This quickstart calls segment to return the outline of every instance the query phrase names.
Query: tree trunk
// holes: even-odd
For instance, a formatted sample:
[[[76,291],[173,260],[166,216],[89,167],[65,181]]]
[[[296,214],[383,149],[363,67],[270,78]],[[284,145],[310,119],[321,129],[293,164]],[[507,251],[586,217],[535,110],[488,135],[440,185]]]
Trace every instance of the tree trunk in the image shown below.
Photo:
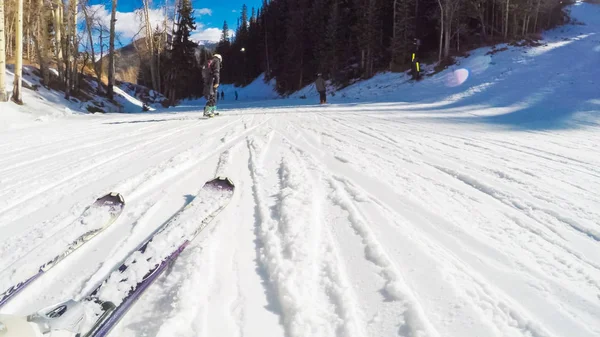
[[[494,35],[495,27],[495,21],[496,15],[495,6],[496,0],[492,0],[492,18],[491,27],[490,34],[493,38]]]
[[[6,87],[6,80],[5,76],[6,62],[5,39],[4,13],[4,0],[0,0],[0,102],[4,102],[7,100]]]
[[[441,0],[437,0],[440,8],[440,29],[439,48],[438,59],[438,63],[441,63],[442,59],[443,38],[444,36],[444,11],[443,6]]]
[[[397,16],[397,11],[398,1],[400,0],[394,0],[393,5],[393,13],[392,34],[391,51],[390,70],[393,71],[393,67],[395,63],[395,57],[397,54],[397,31],[398,27]]]
[[[510,0],[506,0],[506,4],[505,23],[504,39],[507,39],[508,35],[508,30],[509,12],[509,6]]]
[[[7,42],[6,48],[7,54],[11,59],[14,55],[14,41],[15,31],[14,33],[15,27],[15,20],[9,20],[8,23],[8,29],[6,32],[5,39],[7,36],[6,44]]]
[[[457,44],[457,52],[460,52],[460,25],[457,31],[457,36],[456,40]]]
[[[114,60],[115,48],[114,42],[115,38],[116,9],[117,5],[117,0],[112,0],[112,6],[110,27],[109,50],[108,78],[108,98],[113,99],[114,74],[115,70]]]
[[[26,24],[26,28],[24,37],[25,37],[26,50],[27,60],[31,62],[30,38],[31,34],[30,36],[31,29],[30,31],[31,23],[31,16],[32,4],[33,0],[30,0],[28,4],[27,17]]]
[[[513,36],[515,36],[517,35],[519,31],[519,28],[517,16],[516,10],[513,15],[513,28],[512,33],[513,31]]]
[[[42,74],[43,80],[43,85],[47,87],[49,86],[50,78],[48,66],[48,26],[45,7],[44,0],[38,0],[39,12],[38,11],[39,21],[39,29],[41,30],[41,34],[40,41],[38,41],[40,51],[38,51],[40,66]]]
[[[64,21],[64,41],[63,45],[64,51],[65,75],[64,82],[65,80],[65,99],[69,99],[72,85],[71,78],[72,80],[72,42],[73,38],[72,33],[72,22],[71,17],[73,13],[71,8],[67,7],[65,10],[67,15],[63,17]],[[72,6],[72,0],[69,1],[69,6]]]
[[[361,51],[361,68],[363,71],[364,73],[366,65],[365,60],[365,51],[363,48]]]
[[[70,26],[70,32],[72,44],[71,45],[71,56],[70,60],[71,64],[71,75],[70,82],[71,86],[70,89],[76,92],[78,83],[78,71],[77,62],[79,54],[78,46],[79,44],[77,33],[78,2],[77,0],[70,0],[71,7]]]
[[[100,30],[99,31],[99,39],[100,51],[99,60],[101,60],[99,67],[99,71],[100,71],[99,77],[100,81],[102,81],[104,66],[103,58],[104,54],[104,34],[103,36],[104,31],[105,31],[103,26],[99,25]]]
[[[451,8],[450,9],[450,4],[446,3],[446,10],[447,12],[445,16],[445,23],[446,27],[444,29],[445,33],[444,40],[444,49],[443,58],[446,59],[448,58],[450,53],[451,35],[452,31],[451,28],[452,18],[449,12],[450,12]]]
[[[85,4],[81,7],[84,15],[84,19],[86,26],[90,47],[92,63],[94,71],[96,75],[99,87],[99,91],[102,86],[101,77],[102,76],[101,71],[102,64],[97,62],[96,61],[95,50],[93,38],[93,33],[92,28],[93,22],[89,15],[87,11],[87,7]]]
[[[303,54],[301,55],[300,66],[300,70],[299,83],[298,90],[302,89],[303,81],[303,76],[304,66],[303,62],[304,60],[304,56]],[[301,52],[302,53],[302,50]]]
[[[152,86],[154,90],[160,92],[160,88],[158,86],[158,75],[156,69],[156,50],[155,50],[152,26],[150,21],[149,10],[150,5],[148,0],[144,0],[144,13],[146,32],[146,40],[148,48],[150,55],[150,65]]]
[[[266,78],[269,78],[270,80],[270,64],[269,60],[268,43],[268,37],[267,28],[265,24],[265,51],[266,69]]]
[[[534,21],[534,26],[533,31],[536,32],[537,32],[538,19],[540,10],[541,0],[538,0],[537,3],[536,13]]]
[[[481,12],[480,15],[480,20],[482,28],[482,33],[484,41],[487,41],[487,33],[485,21],[485,17],[483,12]]]
[[[418,28],[419,28],[419,0],[415,0],[415,36],[418,37],[420,36]]]
[[[62,36],[61,32],[62,22],[62,4],[60,0],[56,0],[54,4],[55,8],[54,9],[54,20],[55,42],[55,54],[58,71],[59,75],[58,76],[61,82],[64,74],[62,63]]]
[[[15,103],[19,104],[23,104],[22,99],[22,68],[23,46],[23,0],[17,0],[17,16],[16,37],[15,46],[16,44],[15,59],[14,85],[12,99]]]
[[[65,98],[69,99],[72,91],[75,86],[75,82],[77,71],[76,61],[77,57],[77,47],[78,43],[76,29],[77,31],[77,8],[78,4],[77,0],[70,0],[66,8],[67,14],[64,18],[64,25],[65,29],[64,36],[64,48],[65,60],[64,58],[65,66]]]

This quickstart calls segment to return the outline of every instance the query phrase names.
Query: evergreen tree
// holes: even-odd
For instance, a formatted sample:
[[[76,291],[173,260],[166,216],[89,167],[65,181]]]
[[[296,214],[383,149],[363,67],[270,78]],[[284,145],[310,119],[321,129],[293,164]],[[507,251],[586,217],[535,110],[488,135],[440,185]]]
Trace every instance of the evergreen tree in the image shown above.
[[[190,0],[181,0],[179,3],[177,29],[173,38],[173,47],[170,53],[171,68],[170,71],[171,76],[170,89],[167,93],[169,98],[172,102],[179,99],[192,97],[199,94],[197,89],[199,81],[199,69],[196,54],[197,46],[190,38],[191,32],[196,29],[192,6]]]
[[[216,50],[224,55],[223,81],[227,83],[246,84],[264,72],[266,80],[275,79],[277,90],[281,93],[289,93],[311,83],[319,71],[340,85],[349,84],[354,79],[370,77],[382,70],[404,71],[410,69],[414,37],[421,40],[418,57],[423,61],[431,62],[435,60],[439,50],[443,49],[444,62],[466,45],[471,48],[491,38],[507,35],[507,38],[523,37],[529,32],[536,32],[550,24],[564,22],[564,16],[558,0],[510,0],[511,3],[485,0],[272,0],[263,0],[261,8],[253,9],[249,13],[246,5],[242,6],[235,37],[227,46],[220,42]],[[226,40],[223,34],[221,41]]]
[[[241,15],[240,21],[241,20],[240,32],[243,34],[247,34],[249,28],[248,25],[248,12],[247,5],[243,3]]]
[[[230,41],[229,34],[229,30],[228,26],[227,21],[224,21],[220,43],[229,43]]]
[[[215,52],[221,54],[223,57],[223,66],[221,72],[221,81],[225,83],[232,83],[231,72],[231,67],[235,63],[227,64],[230,59],[231,51],[231,40],[229,36],[230,31],[227,23],[225,20],[223,27],[221,38],[216,48]],[[200,64],[204,64],[204,61]]]

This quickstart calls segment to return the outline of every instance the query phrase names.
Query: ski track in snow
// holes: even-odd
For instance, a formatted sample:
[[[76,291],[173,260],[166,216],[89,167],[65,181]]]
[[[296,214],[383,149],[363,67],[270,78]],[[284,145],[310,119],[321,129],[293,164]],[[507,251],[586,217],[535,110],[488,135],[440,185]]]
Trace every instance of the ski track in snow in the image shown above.
[[[210,336],[222,330],[233,336],[280,335],[293,336],[463,336],[468,334],[498,336],[560,336],[567,331],[580,331],[582,336],[593,336],[600,329],[595,322],[600,306],[593,300],[600,292],[600,269],[592,255],[600,251],[596,235],[597,210],[588,206],[598,199],[592,185],[577,182],[593,182],[593,166],[573,160],[580,180],[565,179],[574,167],[553,160],[560,157],[545,153],[530,160],[532,149],[521,149],[518,139],[485,129],[467,130],[464,126],[448,124],[454,130],[435,131],[435,125],[412,120],[393,123],[377,118],[364,118],[350,107],[348,115],[328,112],[225,116],[206,121],[191,118],[168,122],[164,133],[113,141],[140,145],[134,153],[136,164],[110,151],[98,152],[99,161],[81,161],[79,170],[63,173],[76,157],[69,151],[50,159],[57,168],[44,174],[52,184],[31,194],[33,199],[48,195],[63,195],[62,209],[20,202],[13,207],[39,215],[54,215],[49,220],[18,229],[2,242],[3,260],[10,263],[26,260],[31,268],[56,246],[44,247],[53,234],[66,229],[86,204],[67,195],[51,176],[79,176],[113,157],[113,166],[100,165],[108,170],[85,177],[93,182],[120,170],[126,173],[93,190],[81,182],[71,187],[90,201],[109,188],[123,192],[126,202],[125,212],[111,228],[46,275],[48,285],[25,293],[5,310],[24,313],[42,298],[45,304],[87,292],[109,273],[111,265],[126,256],[138,243],[186,203],[186,196],[215,174],[232,176],[237,186],[235,198],[222,215],[186,251],[115,328],[116,335],[179,336]],[[19,226],[26,213],[16,213],[4,228]],[[68,278],[70,283],[60,290],[48,291]],[[588,194],[588,201],[568,197],[579,194]],[[561,151],[561,142],[551,143],[552,151]],[[7,269],[0,274],[4,278],[13,273]],[[89,146],[73,152],[89,153]],[[500,148],[500,140],[513,145]],[[551,181],[560,193],[548,186]],[[583,129],[582,138],[591,136]],[[108,129],[116,124],[101,124]],[[526,295],[531,302],[520,301]]]
[[[186,203],[186,196],[215,174],[231,176],[237,184],[236,196],[228,208],[157,282],[119,324],[114,333],[123,336],[167,336],[175,331],[182,336],[210,336],[222,330],[233,336],[265,335],[280,336],[460,336],[469,335],[559,337],[567,331],[579,331],[581,336],[592,336],[600,330],[595,321],[600,309],[594,299],[600,292],[600,268],[593,257],[600,249],[596,235],[597,210],[588,206],[598,199],[591,186],[564,179],[574,169],[547,153],[530,160],[532,149],[521,150],[517,137],[510,137],[511,147],[500,148],[491,129],[467,130],[459,124],[441,134],[431,124],[415,121],[392,123],[376,118],[363,119],[359,113],[316,112],[299,114],[223,116],[206,122],[189,118],[174,122],[159,137],[168,141],[158,145],[135,138],[140,145],[137,164],[128,166],[124,155],[114,159],[116,168],[126,173],[99,189],[86,189],[83,183],[74,187],[90,200],[108,188],[124,192],[126,211],[113,226],[45,276],[49,285],[31,290],[5,308],[11,312],[27,312],[43,297],[44,304],[87,292],[110,272],[110,266],[125,257],[138,243]],[[67,230],[85,202],[72,198],[57,212],[41,205],[22,207],[34,214],[54,214],[53,218],[14,232],[2,245],[3,261],[10,263],[26,260],[30,271],[48,252],[60,249],[56,246],[44,247],[54,234]],[[63,193],[57,184],[38,190],[40,195]],[[594,173],[590,166],[577,174],[586,183]],[[73,155],[65,151],[64,167],[70,166]],[[70,282],[60,290],[48,291],[68,278]],[[590,196],[588,201],[567,197],[582,193]],[[20,225],[21,213],[4,227]],[[94,180],[110,174],[109,170],[87,178]],[[9,268],[1,272],[3,278],[14,274]],[[561,151],[561,143],[553,141],[552,149]],[[547,186],[551,181],[560,193]],[[101,157],[112,158],[108,150]],[[61,167],[58,154],[55,165]],[[526,295],[531,302],[520,301]]]
[[[28,275],[67,244],[69,236],[82,231],[74,221],[93,200],[113,190],[124,194],[125,209],[118,221],[55,267],[3,308],[2,313],[28,313],[44,305],[84,295],[110,274],[112,266],[126,257],[138,244],[192,200],[200,185],[216,175],[231,177],[237,188],[228,207],[196,238],[119,323],[110,335],[126,337],[267,336],[302,336],[501,337],[600,336],[600,167],[598,126],[592,114],[573,114],[563,128],[522,125],[513,127],[480,119],[513,112],[513,106],[491,103],[504,97],[490,97],[490,103],[469,100],[502,87],[507,95],[518,90],[532,90],[523,104],[556,94],[568,73],[548,73],[548,84],[539,90],[510,85],[518,74],[547,61],[544,57],[569,46],[557,39],[527,55],[517,48],[493,56],[510,60],[511,71],[501,73],[491,66],[492,77],[446,93],[438,101],[347,103],[317,106],[305,101],[277,100],[226,105],[221,116],[207,120],[194,110],[163,114],[84,116],[0,133],[0,288]],[[566,29],[572,44],[581,43],[578,50],[595,56],[587,25]],[[444,73],[421,85],[444,81]],[[600,14],[600,10],[587,4],[587,11]],[[573,65],[575,74],[586,71],[579,65]],[[349,96],[364,86],[345,91]]]

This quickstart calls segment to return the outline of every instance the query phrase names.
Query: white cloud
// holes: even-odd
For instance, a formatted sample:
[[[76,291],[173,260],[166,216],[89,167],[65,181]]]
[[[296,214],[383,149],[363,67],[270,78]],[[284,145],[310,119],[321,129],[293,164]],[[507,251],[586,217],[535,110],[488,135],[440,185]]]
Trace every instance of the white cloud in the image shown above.
[[[195,14],[202,15],[207,15],[211,16],[212,14],[212,10],[208,8],[203,8],[199,9],[195,9],[194,12]]]
[[[142,30],[143,26],[142,22],[141,13],[139,10],[134,12],[118,12],[117,10],[116,17],[115,30],[123,40],[128,40],[132,38],[138,33],[138,37],[146,36]],[[103,26],[108,28],[110,25],[110,18],[111,14],[109,9],[103,5],[91,5],[89,13],[94,13]],[[149,12],[150,21],[154,30],[157,26],[162,27],[164,23],[164,12],[160,9],[151,9]]]
[[[191,39],[195,41],[207,41],[216,42],[220,40],[221,36],[221,30],[217,28],[208,28],[203,30],[201,29],[198,30],[191,35]]]
[[[238,11],[234,9],[233,11],[232,9],[232,13],[237,13]]]
[[[216,42],[220,41],[222,33],[222,29],[216,28],[209,28],[203,29],[200,27],[191,35],[190,39],[194,41],[205,41]],[[232,30],[230,30],[229,36],[232,37],[236,33]]]
[[[131,12],[117,12],[117,19],[115,28],[120,40],[124,45],[130,43],[133,37],[140,38],[145,36],[145,32],[143,29],[143,21],[141,15],[141,10]],[[203,41],[217,42],[221,39],[222,29],[218,28],[207,28],[200,22],[196,22],[197,29],[192,33],[191,38],[194,42]],[[89,9],[88,14],[96,17],[101,24],[108,29],[110,24],[110,8],[103,5],[93,5],[88,7]],[[152,9],[149,13],[151,23],[154,29],[158,26],[162,28],[164,23],[164,12],[160,9]],[[212,10],[207,8],[195,9],[196,15],[212,15]],[[230,29],[230,37],[233,37],[235,32]],[[167,23],[170,31],[171,24]]]

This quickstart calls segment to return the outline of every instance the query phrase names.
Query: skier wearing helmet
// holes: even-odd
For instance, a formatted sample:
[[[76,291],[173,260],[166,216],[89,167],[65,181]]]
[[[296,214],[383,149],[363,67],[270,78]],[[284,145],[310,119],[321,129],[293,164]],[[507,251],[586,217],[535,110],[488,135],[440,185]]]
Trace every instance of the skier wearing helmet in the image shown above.
[[[203,94],[207,101],[204,110],[204,115],[207,116],[213,117],[215,113],[216,109],[216,91],[220,83],[220,71],[222,60],[222,56],[219,54],[214,54],[214,56],[208,60],[202,71],[203,81],[204,81]]]

